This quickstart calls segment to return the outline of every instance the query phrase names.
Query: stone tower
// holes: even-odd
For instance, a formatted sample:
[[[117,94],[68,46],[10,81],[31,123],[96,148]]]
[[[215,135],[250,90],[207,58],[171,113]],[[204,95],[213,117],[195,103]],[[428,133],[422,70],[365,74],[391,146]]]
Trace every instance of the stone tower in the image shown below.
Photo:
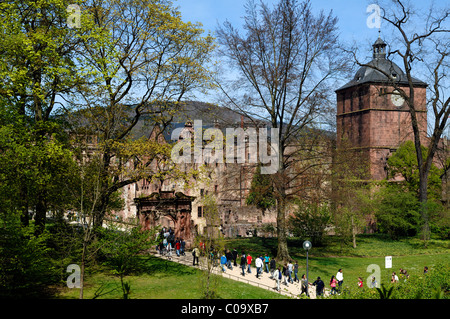
[[[362,66],[356,73],[352,80],[335,91],[337,95],[337,147],[347,147],[361,155],[361,159],[366,161],[370,169],[370,179],[375,180],[381,180],[387,177],[387,169],[386,164],[389,157],[404,141],[413,139],[413,134],[408,106],[400,96],[396,94],[386,74],[390,75],[405,92],[409,92],[408,81],[403,71],[397,65],[386,58],[386,43],[379,37],[373,45],[373,59],[366,66]],[[427,125],[426,100],[426,90],[427,84],[417,79],[413,79],[415,102],[419,124],[422,134],[421,138],[425,140]],[[383,72],[376,70],[370,66],[375,67]]]

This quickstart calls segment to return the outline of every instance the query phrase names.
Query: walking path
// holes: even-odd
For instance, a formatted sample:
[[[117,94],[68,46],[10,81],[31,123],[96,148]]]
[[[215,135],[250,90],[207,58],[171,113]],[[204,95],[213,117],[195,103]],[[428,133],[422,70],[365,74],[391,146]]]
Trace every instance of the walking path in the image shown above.
[[[276,281],[270,278],[270,274],[263,271],[259,278],[256,277],[256,268],[252,264],[251,273],[247,273],[247,269],[243,277],[241,268],[239,264],[231,269],[226,268],[226,272],[223,272],[218,261],[218,265],[213,268],[213,273],[221,275],[224,277],[249,284],[275,292],[277,292],[276,287]],[[160,255],[159,252],[153,251],[151,252],[157,257],[163,258],[189,266],[202,269],[206,269],[206,257],[200,257],[200,266],[193,266],[193,258],[191,252],[186,252],[186,255],[178,257],[174,251],[170,257]],[[300,291],[300,282],[288,283],[287,287],[281,280],[279,293],[285,295],[291,298],[299,298]],[[316,298],[315,286],[309,285],[309,293],[311,300]],[[325,289],[324,295],[329,296],[329,289]],[[299,272],[299,278],[301,275]],[[311,282],[315,280],[310,280]]]

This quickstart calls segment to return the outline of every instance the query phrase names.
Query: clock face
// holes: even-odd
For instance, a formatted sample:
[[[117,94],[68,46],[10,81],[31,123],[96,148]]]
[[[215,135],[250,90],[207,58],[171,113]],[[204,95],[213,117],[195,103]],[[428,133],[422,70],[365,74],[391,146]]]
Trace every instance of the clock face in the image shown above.
[[[398,107],[402,106],[404,102],[404,100],[403,98],[397,90],[394,90],[391,95],[391,100],[394,105]]]

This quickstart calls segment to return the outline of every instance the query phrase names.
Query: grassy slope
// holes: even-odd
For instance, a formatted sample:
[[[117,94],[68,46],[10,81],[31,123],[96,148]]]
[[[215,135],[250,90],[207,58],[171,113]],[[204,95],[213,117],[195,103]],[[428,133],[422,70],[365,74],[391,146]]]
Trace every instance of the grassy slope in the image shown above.
[[[425,249],[423,242],[417,239],[404,239],[393,241],[383,236],[371,235],[362,235],[357,238],[357,248],[353,248],[349,245],[342,245],[334,236],[326,237],[323,247],[313,247],[309,253],[309,277],[310,281],[320,276],[327,285],[331,276],[336,274],[339,268],[343,269],[345,284],[356,286],[358,277],[362,277],[364,282],[371,273],[367,272],[367,267],[372,264],[377,264],[381,267],[382,282],[388,283],[393,270],[398,274],[400,268],[406,269],[410,275],[418,275],[422,274],[424,266],[432,267],[439,263],[450,264],[450,241],[431,240]],[[253,255],[268,253],[272,257],[276,251],[276,239],[252,238],[229,240],[227,244],[228,248],[236,248],[239,252],[244,251]],[[298,239],[289,239],[288,245],[291,257],[299,263],[299,275],[306,273],[306,254],[302,247],[303,241]],[[385,269],[385,256],[393,256],[393,269]]]
[[[125,281],[131,283],[131,291],[130,298],[137,299],[197,299],[201,298],[201,294],[200,281],[205,279],[201,275],[199,270],[160,258],[149,256],[146,260],[146,267],[143,273],[136,275],[126,277]],[[225,299],[265,299],[286,298],[276,293],[226,278],[216,277],[220,281],[218,284],[218,297]],[[105,271],[87,276],[84,294],[84,299],[92,299],[96,291],[102,286],[103,292],[113,291],[99,298],[118,299],[122,297],[120,286],[120,279],[116,276],[109,274]],[[69,289],[65,287],[59,290],[58,298],[78,298],[79,289]]]

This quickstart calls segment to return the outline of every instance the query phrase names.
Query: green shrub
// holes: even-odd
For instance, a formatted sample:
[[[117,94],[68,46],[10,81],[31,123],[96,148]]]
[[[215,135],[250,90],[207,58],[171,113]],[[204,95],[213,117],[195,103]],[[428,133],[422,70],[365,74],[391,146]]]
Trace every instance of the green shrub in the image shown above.
[[[49,236],[47,232],[43,232],[39,237],[35,236],[35,230],[33,224],[26,227],[22,226],[18,217],[13,214],[6,214],[0,217],[0,297],[42,297],[47,290],[47,286],[58,281],[57,273],[49,256],[49,250],[45,244]]]
[[[392,283],[385,285],[379,289],[363,288],[353,287],[345,289],[342,294],[332,298],[345,299],[378,299],[382,298],[389,299],[450,299],[450,266],[447,264],[438,264],[430,270],[427,274],[417,275],[412,275],[407,279],[401,276],[398,283]]]
[[[380,232],[388,234],[394,239],[405,236],[414,236],[419,232],[421,221],[421,216],[419,212],[420,204],[414,193],[405,191],[394,186],[388,186],[380,192],[381,199],[376,212],[377,227]]]

